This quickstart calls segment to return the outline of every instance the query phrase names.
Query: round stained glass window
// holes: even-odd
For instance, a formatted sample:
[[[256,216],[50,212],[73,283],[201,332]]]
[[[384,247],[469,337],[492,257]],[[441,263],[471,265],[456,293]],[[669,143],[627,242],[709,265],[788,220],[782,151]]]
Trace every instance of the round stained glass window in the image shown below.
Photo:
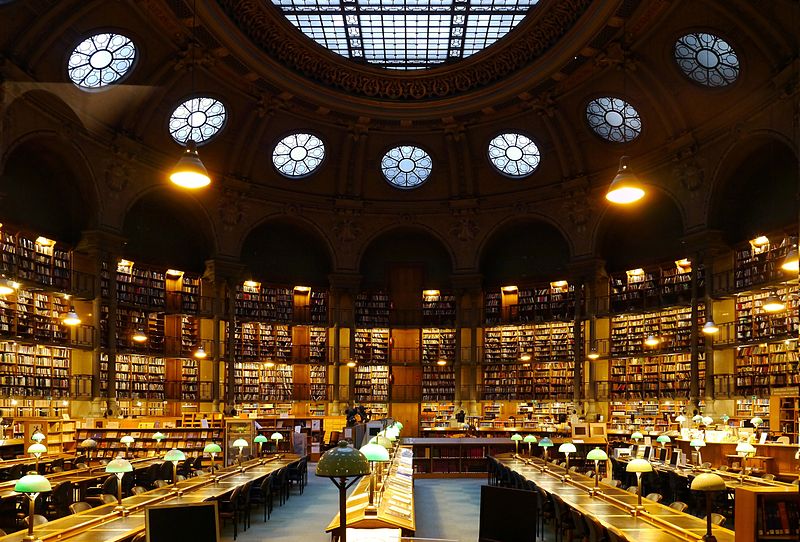
[[[175,109],[170,118],[169,125],[170,134],[177,143],[184,144],[190,139],[199,145],[209,140],[221,130],[225,123],[227,116],[225,107],[220,101],[209,97],[197,97],[185,101]]]
[[[676,43],[674,49],[675,60],[683,73],[692,80],[702,85],[710,87],[721,87],[731,84],[737,79],[739,72],[739,64],[738,57],[732,47],[723,39],[709,33],[692,33],[682,36]]]
[[[283,138],[276,146],[273,152],[273,163],[277,170],[287,177],[298,178],[311,174],[321,163],[325,155],[324,143],[317,137],[311,134],[303,133],[296,133]]]
[[[497,136],[489,142],[488,155],[491,162],[501,173],[513,177],[523,177],[532,173],[538,166],[540,159],[539,149],[531,139],[521,134],[513,133],[506,133]]]
[[[68,63],[68,76],[77,87],[87,89],[97,89],[117,82],[129,72],[136,58],[137,51],[132,41],[124,35],[109,33],[101,33],[92,36],[79,43],[71,53]]]
[[[623,143],[631,141],[640,135],[642,127],[641,117],[636,109],[624,100],[614,97],[602,97],[590,101],[586,110],[587,121],[592,130],[601,137],[612,142]]]
[[[388,151],[383,157],[381,163],[381,168],[384,176],[389,183],[398,188],[405,189],[416,188],[427,180],[430,174],[432,166],[432,161],[428,153],[416,146],[398,146]]]

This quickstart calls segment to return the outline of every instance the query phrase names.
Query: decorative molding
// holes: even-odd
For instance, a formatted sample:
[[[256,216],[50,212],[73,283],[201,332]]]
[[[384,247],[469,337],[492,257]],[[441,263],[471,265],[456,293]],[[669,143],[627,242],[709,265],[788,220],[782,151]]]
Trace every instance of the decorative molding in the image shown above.
[[[702,159],[698,158],[696,146],[688,146],[679,150],[672,158],[673,166],[673,174],[675,178],[685,190],[689,192],[693,198],[697,192],[705,182],[705,170],[702,164]]]
[[[480,229],[476,222],[469,216],[458,216],[451,224],[449,230],[450,236],[462,243],[470,243],[474,241],[480,231]]]
[[[236,228],[243,220],[245,213],[244,200],[246,196],[242,193],[234,190],[224,189],[218,201],[218,213],[224,230],[229,232]]]

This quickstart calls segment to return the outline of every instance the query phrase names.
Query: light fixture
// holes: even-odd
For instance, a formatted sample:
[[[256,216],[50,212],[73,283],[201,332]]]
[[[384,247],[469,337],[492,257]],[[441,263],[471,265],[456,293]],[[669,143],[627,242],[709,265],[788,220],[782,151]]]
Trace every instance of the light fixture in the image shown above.
[[[711,320],[707,320],[704,324],[702,328],[702,333],[709,335],[715,334],[719,332],[718,326]]]
[[[767,236],[760,235],[749,241],[750,242],[751,246],[758,247],[762,247],[769,244],[769,240]]]
[[[671,439],[668,435],[664,434],[661,434],[663,435],[659,435],[656,439],[656,442],[660,443],[662,446],[662,448],[665,448],[667,443],[671,443]]]
[[[523,442],[528,444],[529,457],[530,456],[532,456],[532,444],[536,443],[537,441],[536,437],[532,434],[528,434],[523,438]]]
[[[594,487],[593,495],[599,491],[599,461],[607,461],[608,459],[607,453],[598,446],[590,451],[587,455],[587,460],[594,461],[595,466]]]
[[[651,334],[645,339],[644,344],[647,346],[653,347],[658,345],[660,341],[658,338]]]
[[[513,293],[518,291],[518,287],[514,285],[507,285],[509,286],[505,286],[501,287],[501,291],[505,293]]]
[[[212,475],[214,475],[215,461],[215,457],[217,453],[221,453],[222,451],[221,447],[217,444],[212,442],[213,443],[206,444],[202,452],[209,454],[211,458],[211,462],[210,471]]]
[[[351,360],[346,363],[346,366],[350,368],[354,368],[356,366],[356,362],[352,360]]]
[[[280,447],[280,443],[284,438],[284,437],[281,433],[276,431],[277,432],[273,432],[270,436],[270,440],[272,440],[275,442],[275,446],[276,452],[278,452]]]
[[[91,466],[91,451],[96,448],[98,444],[96,440],[88,438],[80,442],[79,447],[85,451],[87,456],[87,466]]]
[[[202,345],[199,345],[193,354],[193,356],[197,359],[204,359],[208,356],[207,355]]]
[[[785,304],[775,292],[771,292],[763,302],[762,307],[763,310],[769,313],[773,313],[783,311],[786,306]]]
[[[800,259],[798,255],[798,250],[797,245],[792,245],[789,251],[785,257],[781,267],[784,271],[796,273],[800,270]]]
[[[695,448],[697,455],[697,466],[702,466],[702,460],[700,448],[707,446],[704,440],[700,438],[690,440],[689,446]]]
[[[423,297],[437,297],[440,295],[440,291],[436,289],[429,289],[427,290],[423,290]]]
[[[652,472],[652,465],[645,459],[636,458],[629,461],[626,467],[626,472],[632,472],[636,474],[637,480],[638,495],[636,511],[643,509],[642,502],[642,493],[641,474],[647,472]]]
[[[370,473],[370,464],[366,456],[358,450],[349,447],[347,441],[340,441],[336,448],[326,451],[320,458],[315,472],[315,476],[328,477],[334,483],[339,490],[339,542],[346,542],[347,497],[346,492],[360,477]],[[348,477],[352,479],[348,483]]]
[[[753,426],[757,429],[761,426],[764,422],[762,418],[758,416],[754,416],[750,421]]]
[[[40,442],[36,442],[28,447],[27,452],[35,457],[36,461],[34,473],[39,474],[39,462],[42,455],[47,453],[47,447]]]
[[[435,363],[439,366],[446,366],[448,362],[444,359],[440,359]]]
[[[373,444],[378,444],[382,446],[387,449],[393,448],[393,445],[391,441],[382,435],[376,435],[369,440],[368,443]]]
[[[160,444],[161,440],[162,440],[167,437],[162,433],[159,431],[158,431],[152,435],[152,438],[155,440]]]
[[[211,182],[208,172],[199,157],[196,144],[194,140],[190,139],[186,141],[185,148],[180,158],[170,172],[169,178],[172,183],[183,188],[190,189],[196,189],[208,186]]]
[[[66,314],[62,320],[62,324],[69,326],[76,326],[80,324],[81,320],[76,311],[74,305],[71,305],[69,310]]]
[[[121,437],[120,442],[125,445],[126,449],[126,457],[129,456],[130,449],[130,445],[134,443],[135,440],[133,436],[129,435],[123,435],[125,436]]]
[[[181,493],[177,486],[177,466],[180,461],[184,461],[186,458],[185,454],[180,449],[174,448],[166,453],[164,457],[164,462],[171,462],[173,465],[173,472],[172,479],[173,483],[172,490],[180,495]]]
[[[147,336],[142,329],[138,329],[133,333],[132,337],[133,341],[140,343],[147,341]]]
[[[41,443],[42,441],[46,440],[46,436],[39,430],[36,430],[31,436],[31,440],[37,443]]]
[[[263,434],[259,434],[254,437],[253,442],[254,444],[258,444],[259,448],[259,456],[263,456],[263,447],[264,443],[268,442],[268,439]]]
[[[682,413],[675,417],[675,422],[682,426],[687,420],[687,419],[685,415]]]
[[[548,448],[553,446],[553,442],[549,437],[545,436],[538,442],[538,446],[543,448],[543,458],[544,464],[542,467],[542,471],[543,473],[547,463]]]
[[[117,478],[117,505],[114,509],[114,511],[121,512],[123,516],[128,516],[128,510],[122,505],[122,480],[126,472],[132,472],[133,468],[130,462],[122,458],[115,458],[108,463],[105,468],[105,472],[108,473],[115,474]]]
[[[311,291],[311,287],[307,286],[295,286],[294,289],[295,292],[306,293],[310,292]]]
[[[578,452],[576,446],[571,442],[564,442],[559,446],[558,451],[565,454],[566,462],[565,473],[563,479],[569,478],[569,454]]]
[[[55,241],[42,236],[39,236],[35,241],[35,243],[44,247],[48,247],[53,246],[57,243]]]
[[[642,439],[643,439],[643,435],[641,432],[637,431],[633,433],[632,433],[631,437],[635,442],[638,446],[638,441]]]
[[[250,446],[245,439],[239,438],[232,443],[232,447],[238,448],[237,460],[239,468],[241,469],[242,463],[243,448]]]
[[[272,361],[266,361],[264,364],[266,368],[273,368],[275,367],[275,363]]]
[[[713,422],[713,418],[709,416],[704,416],[702,422],[706,427],[710,426]]]
[[[167,269],[166,274],[166,275],[170,276],[174,278],[179,278],[183,276],[184,272],[179,270],[173,269]]]
[[[531,360],[531,355],[528,353],[524,353],[520,355],[519,360],[523,362],[527,362]]]
[[[516,433],[510,437],[513,442],[514,442],[515,446],[515,455],[518,455],[519,451],[519,442],[523,440],[523,438],[520,434]]]
[[[13,293],[18,286],[15,287],[16,283],[10,280],[2,280],[0,283],[0,295],[8,295]]]
[[[606,199],[612,203],[621,204],[629,204],[637,201],[644,197],[645,191],[639,178],[632,172],[628,163],[629,157],[623,156],[620,160],[619,168],[616,176],[612,181],[606,194]]]
[[[374,496],[375,492],[375,463],[389,462],[389,454],[386,448],[377,444],[373,444],[368,443],[358,450],[367,458],[370,463],[370,484],[369,499],[365,514],[370,515],[377,515]]]
[[[244,287],[245,287],[253,289],[260,287],[260,283],[255,281],[249,280],[247,280],[243,282]]]
[[[742,485],[744,482],[744,478],[746,474],[746,462],[748,455],[755,454],[756,448],[751,444],[747,441],[743,441],[738,443],[735,450],[742,458],[742,469],[739,481]]]
[[[48,479],[43,476],[36,474],[30,474],[20,478],[14,485],[15,492],[27,495],[29,500],[28,521],[28,529],[27,534],[22,540],[26,542],[37,542],[40,540],[34,534],[34,529],[35,501],[40,493],[51,491],[52,487]]]
[[[716,542],[716,537],[713,536],[712,529],[713,494],[719,492],[728,490],[725,481],[719,475],[712,473],[701,473],[692,480],[690,488],[694,491],[700,491],[705,493],[707,530],[702,539],[705,542]]]

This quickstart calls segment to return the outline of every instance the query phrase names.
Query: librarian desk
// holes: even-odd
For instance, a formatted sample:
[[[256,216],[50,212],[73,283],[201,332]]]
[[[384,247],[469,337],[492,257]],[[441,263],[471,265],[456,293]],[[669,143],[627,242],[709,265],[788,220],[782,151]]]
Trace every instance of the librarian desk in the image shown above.
[[[52,541],[85,542],[119,542],[128,540],[145,529],[144,509],[151,505],[193,503],[214,500],[230,493],[237,487],[262,478],[281,468],[296,462],[301,458],[295,455],[287,455],[280,458],[275,457],[264,462],[253,460],[242,465],[246,469],[242,472],[232,466],[215,472],[219,479],[216,483],[210,473],[188,479],[177,484],[183,493],[180,497],[169,487],[159,488],[123,499],[123,504],[129,511],[128,517],[114,511],[115,503],[94,508],[40,525],[35,528],[35,535],[44,542]],[[0,538],[0,542],[22,542],[27,533],[25,529]]]
[[[574,472],[570,472],[570,480],[560,481],[565,469],[549,463],[544,473],[540,471],[541,461],[520,460],[509,455],[495,458],[501,463],[548,492],[559,496],[565,503],[583,514],[594,518],[605,527],[633,542],[686,542],[686,540],[701,540],[706,532],[706,522],[694,516],[680,512],[667,506],[643,499],[644,510],[634,517],[632,513],[637,504],[637,496],[622,489],[601,483],[599,485],[602,495],[591,497],[588,491],[594,487],[594,479]],[[714,525],[713,532],[719,542],[734,542],[734,532]]]
[[[747,460],[747,467],[756,467],[757,471],[769,473],[784,477],[798,477],[798,460],[794,458],[798,450],[798,444],[787,444],[769,443],[761,444],[755,443],[759,460],[754,461],[752,457]],[[737,443],[723,442],[725,443],[706,442],[706,446],[701,449],[703,461],[710,462],[714,465],[730,465],[730,461],[737,461],[741,463],[741,459],[736,452]],[[674,441],[688,458],[695,449],[690,448],[688,440],[678,439]]]

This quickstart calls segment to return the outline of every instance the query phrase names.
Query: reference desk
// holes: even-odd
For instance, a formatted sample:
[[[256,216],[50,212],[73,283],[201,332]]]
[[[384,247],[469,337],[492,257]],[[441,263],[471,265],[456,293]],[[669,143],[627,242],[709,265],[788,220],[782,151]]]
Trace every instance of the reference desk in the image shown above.
[[[593,497],[589,494],[589,490],[594,487],[594,479],[570,471],[570,479],[562,482],[561,477],[566,470],[549,463],[543,473],[540,468],[542,462],[538,460],[529,460],[511,456],[500,456],[497,460],[546,491],[558,495],[568,505],[576,509],[585,515],[593,517],[607,529],[611,530],[632,542],[662,542],[701,541],[706,531],[706,523],[701,519],[643,498],[643,510],[634,515],[637,502],[637,496],[622,489],[600,483],[601,494]],[[734,542],[734,532],[714,525],[713,532],[719,542]]]
[[[183,493],[180,497],[169,487],[160,488],[124,499],[123,504],[129,511],[129,515],[125,516],[120,512],[114,511],[115,504],[105,505],[59,519],[36,527],[34,532],[44,542],[55,540],[73,542],[119,542],[127,540],[145,529],[144,508],[158,504],[177,504],[213,500],[230,493],[236,488],[248,482],[260,479],[281,468],[296,462],[301,458],[295,455],[285,455],[281,457],[275,456],[264,461],[254,460],[245,463],[241,472],[235,466],[216,471],[217,483],[209,473],[188,479],[177,484]],[[27,531],[23,530],[0,538],[0,542],[22,542]]]

